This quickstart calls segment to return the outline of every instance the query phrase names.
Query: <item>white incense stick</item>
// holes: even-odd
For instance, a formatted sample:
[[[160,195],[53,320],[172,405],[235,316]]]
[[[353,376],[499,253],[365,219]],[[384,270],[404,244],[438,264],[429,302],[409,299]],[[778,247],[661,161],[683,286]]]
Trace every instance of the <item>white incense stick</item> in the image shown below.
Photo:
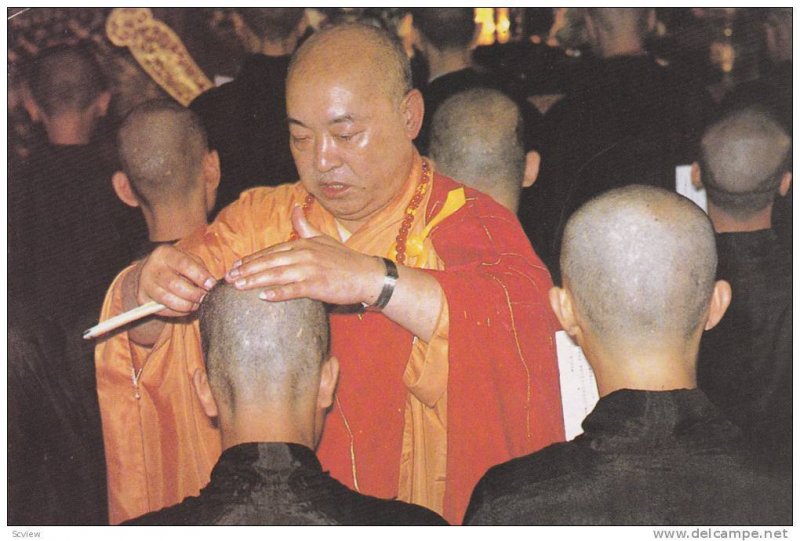
[[[101,322],[87,330],[83,334],[83,338],[87,340],[98,337],[129,323],[154,314],[166,308],[165,306],[155,301],[151,301],[138,307]]]

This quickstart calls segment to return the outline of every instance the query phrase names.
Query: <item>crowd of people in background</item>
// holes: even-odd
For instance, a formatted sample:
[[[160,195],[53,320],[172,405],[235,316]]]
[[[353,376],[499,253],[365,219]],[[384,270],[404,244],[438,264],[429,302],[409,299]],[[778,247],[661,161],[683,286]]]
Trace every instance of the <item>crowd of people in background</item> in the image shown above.
[[[9,524],[417,524],[534,525],[583,524],[790,524],[792,460],[792,9],[745,9],[758,31],[758,66],[739,82],[710,81],[691,48],[699,26],[684,10],[639,8],[527,9],[528,34],[514,43],[475,48],[480,29],[472,8],[414,8],[403,40],[366,12],[312,26],[303,8],[237,8],[252,45],[235,78],[196,97],[187,108],[169,99],[147,100],[114,119],[110,80],[87,45],[46,47],[24,66],[24,108],[42,135],[27,157],[10,161],[8,178]],[[563,329],[581,348],[594,372],[600,397],[578,437],[565,443],[555,333]],[[162,303],[163,311],[92,343],[79,338],[90,325],[150,301]],[[678,166],[691,166],[692,185],[707,196],[704,210],[675,191]]]

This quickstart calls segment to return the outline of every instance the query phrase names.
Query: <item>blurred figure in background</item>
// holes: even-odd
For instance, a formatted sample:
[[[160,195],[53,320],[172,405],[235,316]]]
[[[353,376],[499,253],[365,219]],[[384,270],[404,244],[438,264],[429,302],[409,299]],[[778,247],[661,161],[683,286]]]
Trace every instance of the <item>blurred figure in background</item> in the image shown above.
[[[286,122],[286,97],[285,82],[290,58],[307,27],[303,8],[238,8],[244,20],[254,35],[261,39],[261,52],[247,56],[241,70],[234,81],[208,91],[196,98],[189,107],[201,117],[208,134],[210,147],[219,153],[222,171],[222,178],[214,214],[237,198],[243,190],[260,185],[275,185],[299,179],[290,151],[288,128]]]
[[[597,58],[592,69],[585,70],[580,86],[555,105],[548,114],[544,133],[549,134],[542,149],[543,165],[540,180],[525,196],[520,214],[521,220],[537,251],[552,271],[557,271],[560,234],[570,213],[600,192],[633,181],[674,189],[675,165],[691,163],[692,152],[710,106],[710,99],[702,86],[678,71],[658,64],[645,50],[645,39],[655,24],[654,10],[646,8],[591,8],[585,10],[584,20],[589,41]],[[596,174],[587,171],[603,169]]]

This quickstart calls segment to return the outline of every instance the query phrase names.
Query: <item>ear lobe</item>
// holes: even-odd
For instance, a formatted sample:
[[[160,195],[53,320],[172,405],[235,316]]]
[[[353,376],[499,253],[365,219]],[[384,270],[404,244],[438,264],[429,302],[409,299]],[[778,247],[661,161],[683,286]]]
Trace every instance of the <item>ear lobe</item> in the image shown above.
[[[320,381],[317,405],[319,409],[326,410],[333,404],[334,397],[339,375],[339,363],[337,357],[331,356],[328,360],[324,362],[321,368]]]
[[[551,307],[563,329],[573,338],[577,336],[580,331],[575,318],[571,298],[566,289],[554,286],[549,290],[549,298]]]
[[[732,296],[731,286],[727,281],[719,280],[715,284],[710,303],[708,317],[703,330],[709,330],[717,325],[724,315],[731,302]]]
[[[699,163],[695,161],[691,166],[691,182],[694,187],[699,190],[703,188],[702,177],[702,172]]]
[[[540,154],[536,150],[532,150],[526,153],[525,166],[523,177],[522,187],[527,188],[533,185],[537,179],[540,170],[541,158]]]
[[[787,194],[791,185],[792,177],[792,173],[788,171],[784,173],[779,186],[779,193],[781,197],[785,197]]]
[[[139,207],[140,204],[133,191],[128,177],[123,171],[116,171],[112,177],[112,184],[115,192],[120,200],[127,205],[131,207]]]
[[[206,373],[199,368],[194,371],[192,378],[192,381],[196,394],[203,409],[207,416],[211,418],[215,418],[219,415],[219,411],[208,382]]]
[[[415,139],[419,133],[424,115],[424,100],[421,93],[418,89],[413,89],[403,98],[402,105],[405,123],[405,131],[410,140]]]
[[[203,165],[206,182],[210,189],[216,190],[219,185],[221,177],[221,169],[219,156],[217,150],[211,150],[203,157]]]

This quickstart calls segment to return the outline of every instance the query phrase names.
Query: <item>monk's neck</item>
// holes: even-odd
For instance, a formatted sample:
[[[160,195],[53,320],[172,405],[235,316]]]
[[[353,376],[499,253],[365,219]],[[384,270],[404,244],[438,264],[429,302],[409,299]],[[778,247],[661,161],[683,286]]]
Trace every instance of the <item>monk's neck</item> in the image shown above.
[[[45,119],[44,123],[48,136],[49,141],[55,145],[86,145],[90,142],[96,121],[91,115],[76,113],[66,113],[54,119]]]
[[[709,201],[708,204],[708,214],[717,233],[750,232],[772,228],[772,204],[751,216],[745,219],[735,218]]]
[[[428,57],[429,65],[429,83],[437,78],[447,74],[465,69],[472,66],[471,57],[471,51],[465,50],[440,51],[431,47]]]
[[[148,236],[150,241],[155,242],[171,241],[184,238],[198,229],[207,225],[207,217],[204,209],[198,207],[194,208],[189,207],[169,209],[159,209],[155,212],[142,206],[143,212],[148,229]]]
[[[697,340],[677,341],[670,346],[661,341],[647,348],[638,343],[635,347],[604,347],[606,344],[582,344],[584,352],[594,372],[600,397],[621,389],[628,389],[652,391],[661,391],[696,388],[696,358],[699,347],[699,334]]]
[[[220,418],[221,440],[223,450],[244,443],[295,443],[314,449],[315,443],[313,415],[300,416],[285,408],[280,409],[246,408],[228,416],[222,413]]]

